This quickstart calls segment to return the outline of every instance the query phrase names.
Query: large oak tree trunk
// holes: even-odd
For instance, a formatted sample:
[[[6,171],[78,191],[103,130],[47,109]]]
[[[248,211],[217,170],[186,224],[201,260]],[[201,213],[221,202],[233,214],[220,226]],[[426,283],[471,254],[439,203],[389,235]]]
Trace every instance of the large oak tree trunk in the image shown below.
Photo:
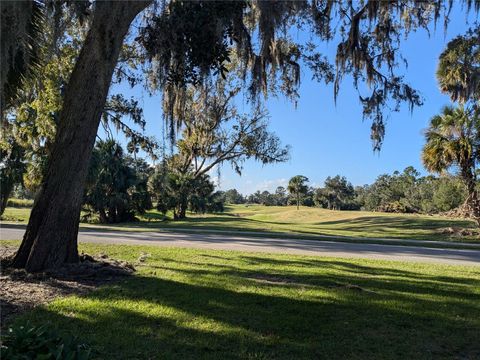
[[[23,268],[31,272],[58,267],[64,264],[78,261],[77,239],[80,213],[88,167],[101,115],[106,99],[114,70],[124,38],[134,17],[149,5],[151,1],[96,1],[92,23],[67,87],[57,132],[44,181],[35,201],[23,241],[14,259],[13,266]]]

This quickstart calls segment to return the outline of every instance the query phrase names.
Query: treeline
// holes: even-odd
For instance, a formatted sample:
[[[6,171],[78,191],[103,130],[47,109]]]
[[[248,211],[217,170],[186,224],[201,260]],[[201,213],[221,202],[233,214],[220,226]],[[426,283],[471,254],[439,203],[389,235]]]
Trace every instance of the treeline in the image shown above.
[[[396,171],[392,174],[383,174],[377,177],[373,184],[355,187],[343,176],[327,177],[323,187],[315,188],[308,185],[308,178],[304,183],[304,190],[300,192],[300,205],[324,208],[334,210],[358,210],[405,213],[424,213],[429,214],[445,212],[456,208],[463,204],[467,196],[465,185],[458,177],[452,176],[435,177],[431,175],[421,177],[419,172],[412,167],[408,167],[401,172]],[[241,204],[246,203],[270,206],[283,206],[296,204],[298,194],[293,191],[288,191],[288,187],[279,186],[274,192],[264,191],[257,191],[252,194],[245,196],[241,194],[235,189],[231,189],[224,192],[224,199],[226,204]]]
[[[396,171],[392,174],[381,174],[373,184],[355,187],[343,176],[327,177],[323,187],[316,188],[308,185],[309,179],[299,175],[292,178],[287,187],[279,186],[274,192],[260,191],[244,196],[237,190],[218,191],[208,175],[194,176],[176,170],[174,156],[163,161],[158,166],[152,166],[142,159],[131,156],[115,140],[98,140],[94,148],[84,195],[82,216],[84,221],[97,221],[103,223],[116,223],[136,220],[136,216],[154,208],[166,215],[170,210],[175,220],[185,218],[188,211],[195,213],[212,213],[224,211],[224,204],[261,204],[267,206],[277,206],[298,205],[336,210],[359,210],[404,213],[422,213],[431,214],[445,212],[456,208],[463,204],[467,196],[466,186],[457,176],[420,176],[419,172],[412,167],[408,167],[401,172]],[[18,185],[12,195],[19,198],[32,198],[33,193]]]

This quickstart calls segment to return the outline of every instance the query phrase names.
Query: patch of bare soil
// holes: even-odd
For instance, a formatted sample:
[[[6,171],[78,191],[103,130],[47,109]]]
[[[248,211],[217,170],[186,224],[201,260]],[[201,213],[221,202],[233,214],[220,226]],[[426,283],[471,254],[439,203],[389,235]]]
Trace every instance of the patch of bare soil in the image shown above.
[[[284,276],[280,276],[267,274],[253,274],[245,278],[264,284],[283,285],[294,285],[306,287],[310,287],[313,285],[309,284],[301,283],[294,279],[289,278]]]
[[[247,277],[247,279],[255,281],[261,283],[271,285],[293,285],[300,286],[304,288],[311,287],[315,285],[305,283],[301,283],[294,279],[283,276],[274,275],[266,274],[254,274]],[[375,293],[374,291],[366,289],[357,285],[345,283],[336,283],[327,287],[329,288],[351,290],[361,292]]]
[[[445,227],[447,228],[442,228],[437,231],[441,234],[451,235],[457,237],[462,237],[480,235],[480,232],[476,229],[467,228],[455,227]]]
[[[102,285],[117,281],[123,277],[131,275],[135,270],[133,266],[126,262],[110,259],[105,255],[93,256],[81,254],[79,264],[70,264],[59,269],[32,274],[28,273],[23,270],[10,268],[8,266],[10,260],[17,248],[3,245],[0,249],[1,272],[0,277],[0,324],[3,329],[6,323],[16,315],[38,306],[49,302],[56,298],[74,294],[84,294]]]
[[[359,292],[362,292],[375,293],[374,291],[358,286],[359,285],[344,283],[346,284],[340,283],[336,283],[335,285],[331,286],[331,288],[340,289],[351,290]]]

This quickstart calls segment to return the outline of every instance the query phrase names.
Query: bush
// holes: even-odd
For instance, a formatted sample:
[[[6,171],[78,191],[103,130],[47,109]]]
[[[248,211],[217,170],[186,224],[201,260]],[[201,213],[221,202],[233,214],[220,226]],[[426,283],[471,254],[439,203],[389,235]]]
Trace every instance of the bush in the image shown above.
[[[390,213],[408,213],[413,212],[407,206],[400,201],[394,201],[380,206],[378,210],[378,211]]]
[[[7,207],[22,208],[31,208],[33,205],[33,200],[27,199],[20,199],[12,198],[7,201]]]
[[[38,327],[34,326],[28,324],[16,326],[9,328],[5,335],[2,336],[1,355],[2,359],[20,360],[21,359],[60,359],[83,360],[89,359],[91,354],[90,348],[84,344],[80,344],[75,337],[67,336],[61,336],[46,325]]]

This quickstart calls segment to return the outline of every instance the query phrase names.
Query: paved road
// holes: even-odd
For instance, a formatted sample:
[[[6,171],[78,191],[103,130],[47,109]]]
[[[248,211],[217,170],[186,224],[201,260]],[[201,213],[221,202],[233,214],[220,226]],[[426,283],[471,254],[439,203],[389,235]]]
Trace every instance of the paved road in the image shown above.
[[[310,255],[356,258],[364,258],[407,261],[473,265],[480,266],[480,250],[441,249],[424,247],[354,243],[297,239],[284,239],[272,237],[264,238],[218,234],[161,232],[136,232],[114,231],[99,231],[83,229],[79,233],[79,241],[91,243],[169,246],[192,248],[229,250]],[[0,231],[0,239],[19,239],[24,235],[24,226],[2,224]]]

